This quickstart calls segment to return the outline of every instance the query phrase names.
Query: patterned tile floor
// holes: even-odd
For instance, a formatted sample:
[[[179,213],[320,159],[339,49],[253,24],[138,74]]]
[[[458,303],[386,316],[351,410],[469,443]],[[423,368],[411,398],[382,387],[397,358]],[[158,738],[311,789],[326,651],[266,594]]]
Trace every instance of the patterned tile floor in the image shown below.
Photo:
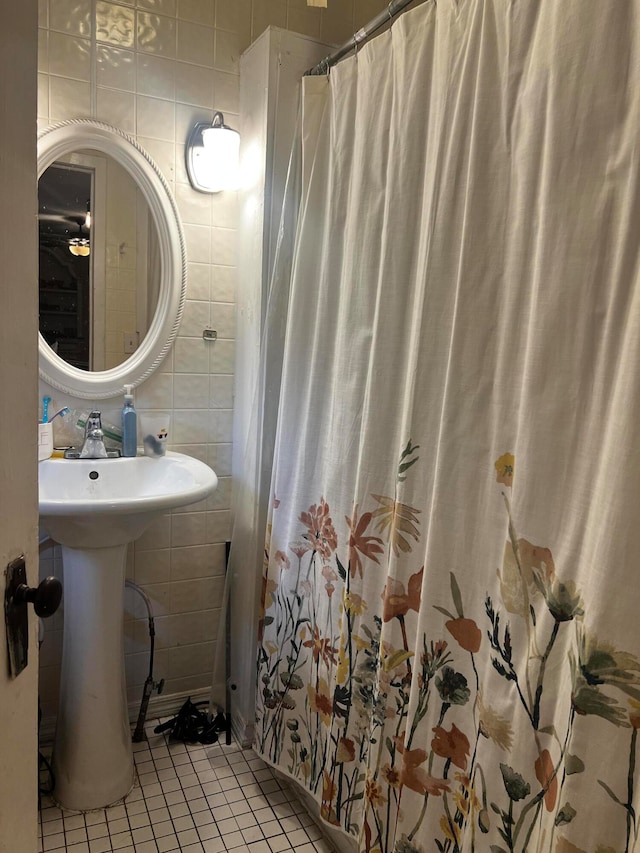
[[[171,743],[162,735],[152,734],[157,721],[148,726],[149,742],[133,745],[138,781],[124,803],[108,809],[81,814],[61,811],[47,796],[42,799],[39,829],[39,853],[167,853],[172,850],[187,853],[287,853],[330,853],[333,849],[286,782],[277,779],[269,767],[251,751],[243,750],[234,743],[229,746],[223,743],[206,746]]]

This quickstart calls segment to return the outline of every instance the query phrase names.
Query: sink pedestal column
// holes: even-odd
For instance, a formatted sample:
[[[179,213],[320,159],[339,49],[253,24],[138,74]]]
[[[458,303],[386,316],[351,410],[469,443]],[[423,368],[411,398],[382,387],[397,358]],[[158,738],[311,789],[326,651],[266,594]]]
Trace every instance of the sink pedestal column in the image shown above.
[[[64,594],[64,634],[59,706],[53,756],[53,767],[56,779],[55,798],[63,808],[84,811],[108,806],[123,798],[133,788],[134,768],[124,669],[123,620],[123,601],[127,544],[110,547],[78,549],[63,546]]]

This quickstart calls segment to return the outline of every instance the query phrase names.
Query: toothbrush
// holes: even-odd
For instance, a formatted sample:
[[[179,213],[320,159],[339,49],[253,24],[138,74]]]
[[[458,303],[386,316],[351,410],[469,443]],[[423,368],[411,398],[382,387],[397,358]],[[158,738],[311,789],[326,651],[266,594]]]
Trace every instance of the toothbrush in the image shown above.
[[[70,408],[65,406],[57,412],[50,418],[49,422],[51,422],[56,418],[59,416],[63,416],[68,413],[70,412]]]
[[[46,395],[43,399],[43,410],[42,423],[44,424],[48,422],[48,408],[52,398]]]

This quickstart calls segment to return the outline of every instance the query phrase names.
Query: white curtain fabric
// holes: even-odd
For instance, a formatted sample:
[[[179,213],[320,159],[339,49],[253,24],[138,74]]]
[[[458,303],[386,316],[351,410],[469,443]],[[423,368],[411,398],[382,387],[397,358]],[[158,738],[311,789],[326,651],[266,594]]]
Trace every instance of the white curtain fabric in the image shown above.
[[[640,505],[640,457],[636,436],[640,412],[640,291],[638,276],[640,216],[640,4],[587,0],[443,0],[418,6],[324,78],[306,78],[303,89],[303,189],[291,283],[273,473],[258,666],[257,750],[316,796],[324,819],[345,830],[366,853],[455,851],[624,853],[638,848],[636,741],[640,720],[640,650],[637,513]]]

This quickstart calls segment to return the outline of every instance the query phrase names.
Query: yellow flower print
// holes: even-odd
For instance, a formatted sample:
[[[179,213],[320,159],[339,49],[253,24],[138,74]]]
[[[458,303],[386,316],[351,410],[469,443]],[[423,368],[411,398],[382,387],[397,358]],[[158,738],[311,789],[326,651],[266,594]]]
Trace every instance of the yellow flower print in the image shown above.
[[[480,691],[477,696],[477,705],[479,716],[479,729],[481,734],[485,737],[491,740],[500,748],[508,751],[512,748],[513,734],[511,724],[508,720],[497,714],[491,707],[484,705],[482,692]]]
[[[344,609],[352,615],[356,616],[360,616],[369,608],[362,597],[354,593],[345,591],[343,594],[343,599]]]
[[[347,655],[344,639],[344,636],[341,636],[338,659],[338,664],[336,672],[336,682],[339,684],[343,684],[347,679],[349,672],[349,659]]]
[[[446,815],[442,815],[440,821],[440,826],[446,838],[454,844],[458,849],[460,845],[460,829],[454,821],[449,819]]]
[[[381,506],[372,513],[372,517],[380,519],[377,526],[379,532],[387,531],[387,541],[391,543],[395,555],[399,556],[400,552],[407,553],[413,551],[408,537],[412,537],[415,541],[419,541],[418,518],[419,510],[399,502],[393,498],[374,494],[372,496]]]
[[[371,641],[365,638],[363,638],[358,635],[354,634],[353,637],[357,650],[361,651],[365,649],[371,648]]]
[[[513,454],[509,453],[504,453],[495,463],[495,468],[497,473],[496,482],[500,483],[508,487],[512,487],[514,475],[515,461]]]

